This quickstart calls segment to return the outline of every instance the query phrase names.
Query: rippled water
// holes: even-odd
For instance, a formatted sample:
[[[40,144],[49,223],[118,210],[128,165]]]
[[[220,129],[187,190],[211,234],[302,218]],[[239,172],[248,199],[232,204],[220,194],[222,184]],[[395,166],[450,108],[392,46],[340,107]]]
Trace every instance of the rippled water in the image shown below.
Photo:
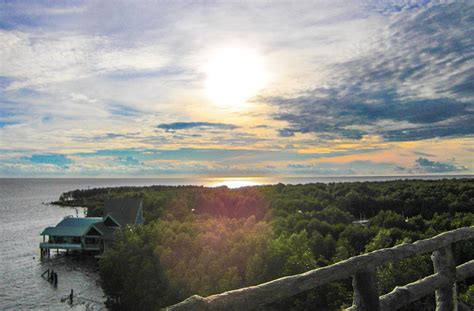
[[[103,309],[103,294],[101,289],[98,285],[97,264],[94,260],[80,260],[76,258],[53,255],[50,260],[40,261],[39,252],[40,233],[44,227],[54,225],[67,215],[74,214],[76,210],[41,204],[57,199],[62,192],[81,185],[74,183],[51,180],[26,180],[22,179],[14,180],[0,179],[0,310],[62,310],[66,309],[81,310],[98,310]],[[50,267],[58,272],[58,287],[54,288],[39,275]],[[75,307],[71,307],[61,302],[61,298],[67,296],[72,288],[78,296]]]
[[[326,178],[213,178],[187,179],[0,179],[0,310],[104,310],[103,293],[98,283],[97,262],[93,259],[80,259],[76,257],[57,256],[54,252],[50,260],[39,261],[39,253],[40,233],[45,227],[54,225],[67,215],[75,215],[77,210],[44,204],[58,199],[61,193],[69,190],[116,186],[143,186],[156,184],[169,185],[194,185],[235,187],[282,182],[295,184],[313,182],[334,182],[403,179],[407,177],[328,177]],[[58,287],[54,288],[40,276],[48,267],[58,272]],[[76,296],[73,308],[60,300],[68,295],[72,288]],[[426,176],[409,178],[437,179],[440,177]],[[78,214],[82,215],[84,211],[80,210]]]

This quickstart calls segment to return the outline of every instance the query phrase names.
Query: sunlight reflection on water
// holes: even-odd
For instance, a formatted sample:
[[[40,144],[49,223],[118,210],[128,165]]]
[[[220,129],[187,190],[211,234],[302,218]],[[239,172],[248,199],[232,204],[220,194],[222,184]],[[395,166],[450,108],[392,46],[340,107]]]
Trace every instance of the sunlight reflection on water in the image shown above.
[[[213,178],[209,180],[209,186],[212,187],[217,187],[226,186],[229,188],[237,188],[251,186],[255,186],[274,183],[275,182],[268,178],[244,177],[239,177],[237,178]]]

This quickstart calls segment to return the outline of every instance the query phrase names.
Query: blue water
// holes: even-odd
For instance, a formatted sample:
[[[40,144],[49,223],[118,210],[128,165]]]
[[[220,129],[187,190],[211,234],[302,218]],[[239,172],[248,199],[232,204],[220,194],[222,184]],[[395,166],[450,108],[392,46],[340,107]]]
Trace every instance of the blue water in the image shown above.
[[[251,185],[282,183],[296,184],[314,182],[333,182],[378,181],[400,179],[439,179],[439,176],[403,176],[399,177],[360,177],[286,178],[267,177],[257,178],[189,178],[147,179],[0,179],[0,310],[104,310],[104,298],[99,282],[97,262],[93,259],[85,260],[53,254],[52,259],[40,261],[38,247],[41,240],[40,233],[45,227],[54,225],[67,215],[83,215],[83,210],[67,208],[44,204],[58,199],[61,193],[72,190],[100,187],[163,185],[192,185],[237,187]],[[59,280],[57,289],[53,287],[39,275],[50,267],[58,273]],[[72,288],[76,295],[75,303],[72,307],[62,301],[68,294]],[[443,178],[462,177],[472,178],[474,176],[443,176]]]

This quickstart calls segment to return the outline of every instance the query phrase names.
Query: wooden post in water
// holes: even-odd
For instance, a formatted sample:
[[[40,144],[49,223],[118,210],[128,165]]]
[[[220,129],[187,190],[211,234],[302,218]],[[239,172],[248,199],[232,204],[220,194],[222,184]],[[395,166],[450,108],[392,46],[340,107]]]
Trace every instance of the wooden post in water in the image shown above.
[[[44,271],[41,275],[41,277],[44,277],[46,273],[47,275],[47,280],[49,280],[49,276],[50,270],[48,267],[48,269]]]
[[[434,272],[444,276],[450,280],[450,284],[445,287],[440,288],[435,291],[436,303],[436,311],[448,311],[457,310],[457,294],[455,289],[456,271],[456,267],[453,256],[451,246],[449,246],[433,252],[431,256],[433,263],[434,268]]]
[[[377,281],[374,269],[371,268],[366,270],[358,272],[353,276],[353,288],[354,292],[353,305],[355,308],[355,310],[362,311],[380,311],[380,307],[379,296],[378,292]]]

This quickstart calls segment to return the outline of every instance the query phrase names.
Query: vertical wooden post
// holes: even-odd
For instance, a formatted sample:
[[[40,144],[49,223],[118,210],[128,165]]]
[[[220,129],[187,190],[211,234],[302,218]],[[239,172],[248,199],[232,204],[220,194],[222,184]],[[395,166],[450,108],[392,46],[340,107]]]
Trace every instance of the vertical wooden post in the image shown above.
[[[431,258],[433,262],[434,270],[435,273],[438,273],[446,277],[450,280],[450,284],[445,287],[439,289],[435,291],[436,301],[436,311],[448,311],[457,310],[457,295],[455,287],[456,275],[456,268],[452,252],[451,246],[449,246],[438,250],[432,253]]]
[[[354,294],[353,303],[355,310],[362,311],[380,311],[380,305],[378,291],[377,281],[375,273],[375,270],[371,268],[367,270],[361,271],[357,273],[353,276],[353,286]]]

